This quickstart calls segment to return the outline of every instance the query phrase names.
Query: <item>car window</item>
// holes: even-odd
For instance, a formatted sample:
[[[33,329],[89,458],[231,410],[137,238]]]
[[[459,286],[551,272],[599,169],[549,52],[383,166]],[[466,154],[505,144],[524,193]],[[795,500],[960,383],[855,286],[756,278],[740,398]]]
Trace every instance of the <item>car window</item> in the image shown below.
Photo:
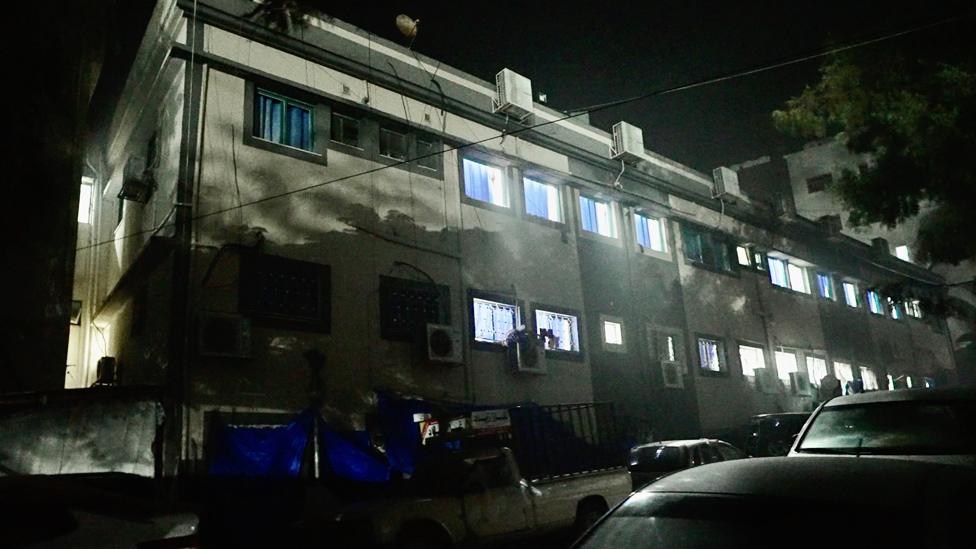
[[[713,463],[723,461],[723,457],[714,446],[710,443],[701,446],[702,458],[703,464]]]
[[[684,455],[680,447],[655,445],[636,448],[631,451],[630,464],[631,470],[639,472],[667,472],[685,468],[687,464],[684,459]]]
[[[688,448],[691,455],[691,467],[699,466],[703,464],[703,460],[701,450],[701,445],[696,444]]]
[[[798,451],[811,453],[931,454],[976,454],[976,403],[963,401],[942,402],[928,401],[874,403],[826,408],[816,417],[798,447]]]
[[[729,460],[742,459],[747,457],[745,453],[727,443],[719,442],[714,444],[715,449],[720,453],[723,459],[727,461]]]

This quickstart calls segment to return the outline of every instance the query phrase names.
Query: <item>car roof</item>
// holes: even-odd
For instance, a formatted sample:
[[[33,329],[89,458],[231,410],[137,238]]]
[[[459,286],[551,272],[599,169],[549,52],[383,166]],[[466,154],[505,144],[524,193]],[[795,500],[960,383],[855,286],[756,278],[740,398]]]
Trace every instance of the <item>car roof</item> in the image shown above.
[[[783,413],[772,413],[755,415],[750,417],[750,419],[780,418],[794,417],[796,418],[809,416],[812,412],[787,412]]]
[[[725,495],[740,495],[870,504],[881,501],[896,505],[910,505],[923,494],[926,483],[938,483],[941,479],[949,483],[956,483],[961,475],[976,484],[976,470],[970,467],[904,460],[877,458],[854,458],[843,456],[805,456],[760,458],[718,462],[673,473],[645,487],[638,493],[691,493]]]
[[[880,402],[900,402],[934,400],[940,401],[949,400],[971,400],[976,401],[976,388],[964,387],[951,387],[930,389],[921,388],[917,389],[900,389],[892,391],[874,391],[832,398],[823,406],[830,407]]]
[[[698,444],[702,444],[707,442],[716,443],[722,443],[729,444],[724,441],[713,439],[699,438],[701,439],[685,439],[673,440],[657,441],[639,445],[634,447],[635,449],[642,448],[660,446],[673,446],[677,447],[684,446],[690,446]]]

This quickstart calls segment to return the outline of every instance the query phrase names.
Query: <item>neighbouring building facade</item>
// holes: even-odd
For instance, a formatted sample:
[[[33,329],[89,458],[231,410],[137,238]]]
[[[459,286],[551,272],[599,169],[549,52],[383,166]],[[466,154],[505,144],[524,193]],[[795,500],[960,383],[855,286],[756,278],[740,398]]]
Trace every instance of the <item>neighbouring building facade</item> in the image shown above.
[[[208,413],[238,414],[255,423],[292,415],[320,395],[326,418],[347,428],[368,428],[380,391],[476,405],[609,401],[635,438],[696,436],[731,432],[756,413],[813,409],[818,381],[827,374],[885,389],[888,376],[920,385],[954,382],[951,348],[942,318],[920,318],[912,304],[888,302],[872,289],[893,278],[940,283],[939,276],[791,213],[739,193],[734,172],[722,167],[711,177],[643,149],[637,128],[621,124],[618,137],[530,100],[529,81],[506,70],[490,84],[336,20],[310,19],[308,29],[286,36],[243,17],[252,4],[241,0],[207,0],[198,3],[159,1],[88,180],[92,206],[81,218],[75,294],[78,310],[66,387],[83,387],[101,381],[164,386],[170,396],[168,455],[187,467],[206,459]],[[534,363],[512,360],[503,341],[519,325],[542,334],[543,355]]]

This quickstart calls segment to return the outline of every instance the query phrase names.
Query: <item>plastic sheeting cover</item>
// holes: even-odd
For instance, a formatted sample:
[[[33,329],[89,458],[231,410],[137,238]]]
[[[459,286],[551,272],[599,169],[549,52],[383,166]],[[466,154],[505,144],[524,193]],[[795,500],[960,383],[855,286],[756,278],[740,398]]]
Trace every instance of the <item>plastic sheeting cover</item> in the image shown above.
[[[272,477],[296,477],[300,471],[303,459],[315,415],[313,410],[305,410],[287,425],[263,427],[220,425],[215,430],[215,453],[209,471],[211,475],[223,476]]]

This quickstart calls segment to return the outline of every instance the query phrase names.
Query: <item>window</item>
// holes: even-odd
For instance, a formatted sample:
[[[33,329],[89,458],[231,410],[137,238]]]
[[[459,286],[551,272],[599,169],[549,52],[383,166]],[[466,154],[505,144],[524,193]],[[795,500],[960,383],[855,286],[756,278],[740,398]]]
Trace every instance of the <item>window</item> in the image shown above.
[[[849,384],[853,384],[854,379],[852,367],[850,363],[834,361],[833,365],[835,377],[840,381],[842,389],[845,395],[848,394]]]
[[[833,279],[831,275],[823,273],[817,273],[817,278],[819,293],[821,297],[832,300],[836,299]]]
[[[863,366],[859,368],[864,390],[878,390],[879,386],[877,376],[871,368]]]
[[[505,208],[509,207],[509,196],[507,187],[501,168],[484,164],[466,158],[462,160],[465,195],[471,198]]]
[[[663,363],[667,362],[685,364],[684,355],[683,337],[680,330],[672,328],[660,327],[652,327],[648,326],[648,338],[650,356],[651,360],[655,360]],[[686,367],[681,367],[682,372],[687,371]]]
[[[908,245],[900,245],[895,248],[895,255],[900,259],[907,262],[911,262],[910,255],[910,251]]]
[[[636,241],[642,248],[662,253],[666,251],[664,223],[662,219],[648,216],[640,213],[634,213],[634,220],[636,236]]]
[[[257,104],[254,129],[255,136],[266,141],[285,145],[309,151],[313,151],[312,118],[312,109],[309,105],[262,90],[257,90]]]
[[[781,380],[788,384],[790,383],[790,373],[798,372],[797,358],[795,353],[787,351],[775,351],[775,359],[778,376]]]
[[[361,148],[360,141],[360,120],[334,111],[331,115],[331,140],[337,142],[354,147]]]
[[[845,304],[853,308],[859,307],[858,296],[858,289],[856,283],[846,281],[842,283],[844,293]]]
[[[622,318],[600,315],[603,341],[605,350],[613,352],[622,352],[626,351],[625,344],[624,327]]]
[[[806,268],[794,263],[783,257],[777,257],[769,256],[768,260],[770,280],[774,285],[791,289],[798,292],[810,294],[809,282]]]
[[[816,193],[824,190],[832,183],[833,179],[831,174],[823,174],[806,180],[808,193]]]
[[[743,246],[736,246],[736,252],[737,258],[739,265],[747,267],[751,266],[749,250]]]
[[[892,319],[898,320],[902,318],[902,305],[890,297],[885,298],[889,313]]]
[[[379,155],[396,160],[405,160],[407,157],[407,135],[388,128],[381,127],[379,131]]]
[[[241,313],[249,316],[257,321],[277,326],[328,332],[330,328],[331,310],[330,283],[330,268],[324,265],[277,256],[257,253],[248,253],[241,256],[240,269],[239,305]]]
[[[729,245],[721,235],[689,225],[682,225],[682,234],[685,256],[688,261],[716,270],[731,272],[733,268],[730,259]]]
[[[612,238],[616,238],[617,234],[616,225],[613,213],[613,208],[611,203],[580,195],[579,202],[581,217],[581,226],[583,230]]]
[[[827,367],[825,359],[815,356],[806,356],[806,365],[810,383],[815,386],[820,386],[820,380],[827,375]]]
[[[880,295],[875,290],[869,290],[866,292],[868,305],[870,312],[880,315],[884,315],[884,309]]]
[[[78,223],[91,223],[91,204],[94,184],[94,180],[89,177],[81,177],[80,193],[79,196]]]
[[[548,339],[547,343],[550,349],[574,352],[580,352],[578,332],[578,318],[574,315],[564,314],[537,309],[535,315],[537,331],[548,330],[553,331],[553,337]]]
[[[517,327],[519,314],[517,305],[476,298],[472,298],[472,309],[474,328],[474,337],[475,341],[490,343],[500,343],[504,342],[508,334]]]
[[[449,307],[450,299],[449,288],[429,281],[417,281],[384,276],[380,276],[379,290],[380,304],[380,334],[383,339],[398,341],[415,341],[425,332],[427,323],[442,324],[450,324],[450,312]]]
[[[543,183],[527,178],[523,178],[523,185],[526,214],[556,222],[563,222],[559,188],[554,185]]]
[[[440,171],[442,164],[442,157],[440,143],[436,141],[417,137],[416,140],[416,149],[417,165],[424,168],[436,171]]]
[[[765,269],[766,262],[764,253],[759,251],[753,250],[752,254],[753,256],[753,265],[756,269],[761,271]]]
[[[912,317],[920,319],[922,316],[920,305],[920,301],[917,299],[909,299],[904,302],[904,307],[906,314]]]
[[[721,340],[717,339],[700,337],[698,340],[698,348],[700,363],[700,367],[702,371],[718,373],[727,371]]]
[[[757,369],[766,367],[763,348],[757,346],[745,345],[739,345],[739,354],[742,370],[742,374],[747,377],[754,377],[756,368]]]

